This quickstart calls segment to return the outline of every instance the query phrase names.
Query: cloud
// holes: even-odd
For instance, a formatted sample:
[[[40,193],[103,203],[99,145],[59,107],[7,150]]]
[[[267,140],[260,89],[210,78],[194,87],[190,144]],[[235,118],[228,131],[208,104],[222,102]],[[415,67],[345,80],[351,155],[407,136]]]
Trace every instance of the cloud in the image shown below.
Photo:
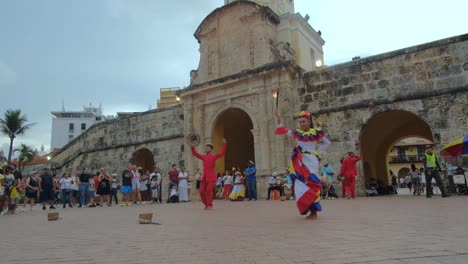
[[[0,89],[7,88],[11,88],[15,86],[17,81],[17,75],[13,68],[4,62],[0,60]]]

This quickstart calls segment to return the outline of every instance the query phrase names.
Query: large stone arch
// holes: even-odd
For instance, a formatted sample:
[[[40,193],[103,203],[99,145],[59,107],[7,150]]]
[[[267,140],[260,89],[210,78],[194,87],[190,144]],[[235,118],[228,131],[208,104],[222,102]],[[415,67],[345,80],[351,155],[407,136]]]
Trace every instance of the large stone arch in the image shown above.
[[[225,137],[228,141],[229,146],[224,157],[220,158],[217,162],[216,167],[217,172],[221,172],[232,167],[237,167],[244,168],[248,160],[255,160],[255,140],[254,135],[252,132],[254,128],[254,122],[248,112],[240,107],[228,106],[230,107],[225,107],[220,111],[217,112],[214,119],[210,122],[208,127],[211,128],[207,133],[212,140],[215,149],[221,149],[221,138]]]
[[[141,148],[132,153],[132,156],[129,162],[142,168],[144,172],[145,171],[148,170],[151,172],[154,168],[155,164],[154,160],[154,156],[152,152],[149,149],[145,148]]]
[[[360,141],[360,150],[362,158],[362,163],[365,168],[364,173],[364,178],[368,181],[371,177],[379,180],[385,184],[389,184],[387,157],[388,152],[393,143],[403,138],[412,137],[421,137],[433,142],[433,136],[431,128],[426,121],[414,113],[408,111],[395,109],[397,110],[389,110],[378,113],[371,117],[363,126],[359,137]]]

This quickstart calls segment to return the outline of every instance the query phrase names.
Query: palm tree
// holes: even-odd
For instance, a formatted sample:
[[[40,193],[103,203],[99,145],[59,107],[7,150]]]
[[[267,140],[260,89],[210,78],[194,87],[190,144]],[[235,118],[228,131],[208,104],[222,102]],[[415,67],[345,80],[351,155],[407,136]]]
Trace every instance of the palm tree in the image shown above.
[[[4,114],[4,118],[0,118],[0,128],[1,132],[8,136],[10,139],[10,144],[8,156],[8,164],[10,164],[13,151],[13,142],[16,136],[24,134],[26,130],[30,128],[34,124],[26,124],[28,118],[24,115],[21,115],[21,110],[17,109],[17,110],[8,109]]]
[[[21,171],[23,170],[26,163],[32,161],[35,155],[36,155],[36,151],[34,150],[30,147],[24,144],[21,144],[21,147],[16,149],[15,148],[15,152],[19,152],[18,161],[20,171]],[[22,163],[22,167],[21,165]]]

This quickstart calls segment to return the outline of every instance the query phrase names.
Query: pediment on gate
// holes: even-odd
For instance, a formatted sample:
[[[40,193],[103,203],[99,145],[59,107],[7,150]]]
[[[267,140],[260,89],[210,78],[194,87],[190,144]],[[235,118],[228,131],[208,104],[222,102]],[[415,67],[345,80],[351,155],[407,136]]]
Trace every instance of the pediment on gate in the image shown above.
[[[254,2],[253,1],[236,1],[216,9],[203,20],[194,35],[200,44],[200,60],[198,69],[191,72],[191,84],[198,84],[217,79],[274,62],[275,58],[273,50],[276,43],[277,27],[279,22],[279,18],[269,7],[261,6]]]

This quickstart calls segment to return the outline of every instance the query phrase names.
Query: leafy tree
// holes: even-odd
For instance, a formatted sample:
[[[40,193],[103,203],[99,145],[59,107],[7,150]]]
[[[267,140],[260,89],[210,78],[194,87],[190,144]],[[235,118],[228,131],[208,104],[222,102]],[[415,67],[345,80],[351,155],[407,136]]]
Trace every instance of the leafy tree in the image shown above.
[[[5,113],[3,118],[0,118],[0,129],[3,134],[7,135],[10,139],[10,144],[8,156],[8,165],[11,161],[11,157],[13,153],[13,142],[15,138],[19,135],[23,135],[33,124],[26,124],[27,120],[28,121],[26,116],[21,114],[21,110],[17,109],[17,110],[8,109]]]
[[[15,148],[15,152],[19,152],[18,161],[20,170],[24,169],[25,164],[28,162],[32,161],[35,155],[36,155],[36,151],[34,150],[30,147],[24,144],[21,144],[21,147],[16,149]]]

